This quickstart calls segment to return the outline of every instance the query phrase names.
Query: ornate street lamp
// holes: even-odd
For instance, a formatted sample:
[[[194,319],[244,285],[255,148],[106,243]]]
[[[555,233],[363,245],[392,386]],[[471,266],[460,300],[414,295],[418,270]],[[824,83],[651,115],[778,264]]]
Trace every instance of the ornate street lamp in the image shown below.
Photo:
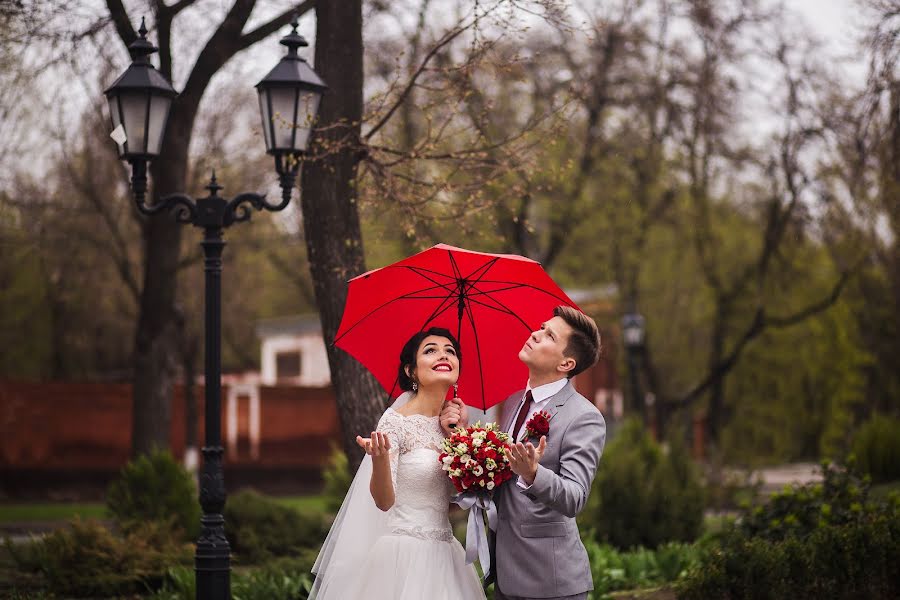
[[[177,221],[204,229],[202,244],[205,257],[205,439],[199,496],[202,509],[201,532],[196,545],[195,562],[197,599],[216,600],[230,598],[230,550],[225,534],[223,512],[226,497],[222,467],[221,409],[221,285],[223,230],[232,223],[250,220],[251,209],[277,211],[286,207],[290,201],[302,155],[306,150],[321,98],[327,88],[322,80],[296,52],[308,43],[297,33],[297,19],[292,22],[293,31],[280,42],[288,47],[288,53],[258,85],[267,152],[274,156],[282,190],[282,202],[273,205],[258,193],[242,193],[229,200],[217,195],[221,188],[213,171],[206,196],[195,200],[182,193],[168,194],[156,204],[148,205],[145,200],[147,163],[159,155],[171,104],[176,93],[170,84],[150,63],[149,56],[158,50],[146,39],[147,31],[143,21],[138,32],[140,36],[129,48],[134,62],[106,92],[113,123],[112,137],[116,141],[120,157],[132,164],[132,188],[136,206],[145,216],[171,211]]]
[[[298,48],[308,46],[307,41],[297,33],[296,20],[293,24],[293,31],[279,42],[288,48],[288,52],[275,67],[257,85],[263,129],[267,152],[275,157],[276,170],[281,179],[282,189],[292,189],[299,166],[298,156],[306,150],[321,98],[327,88],[324,82],[298,53]],[[290,198],[290,193],[286,192],[282,202],[286,205]]]
[[[626,353],[632,399],[631,406],[633,410],[637,411],[646,418],[646,411],[641,395],[638,373],[638,364],[644,345],[645,330],[644,319],[640,314],[634,312],[623,315],[622,322],[623,341]]]
[[[172,101],[178,95],[170,83],[150,63],[149,56],[158,50],[146,38],[147,30],[143,19],[138,33],[140,37],[128,47],[133,62],[106,92],[113,125],[112,138],[116,141],[120,159],[129,161],[132,166],[132,187],[140,209],[146,190],[146,170],[147,162],[158,156]]]

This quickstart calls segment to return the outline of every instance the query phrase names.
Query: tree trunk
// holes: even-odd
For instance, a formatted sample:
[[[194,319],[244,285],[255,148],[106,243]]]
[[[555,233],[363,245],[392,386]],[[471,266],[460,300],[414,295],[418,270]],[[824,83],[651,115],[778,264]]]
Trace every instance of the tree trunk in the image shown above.
[[[140,314],[136,332],[133,383],[132,455],[147,454],[155,448],[170,448],[171,407],[176,358],[178,354],[175,304],[177,265],[179,260],[182,225],[174,221],[168,213],[149,217],[143,224],[144,254],[144,279],[140,301]],[[152,197],[154,204],[167,194],[184,189],[187,160],[187,150],[195,111],[180,111],[175,101],[160,155],[150,166],[153,184]]]
[[[326,157],[304,164],[302,176],[302,209],[308,256],[323,333],[327,348],[332,381],[337,400],[343,434],[343,442],[352,468],[357,467],[362,457],[354,437],[372,431],[383,411],[386,395],[377,382],[357,361],[331,344],[339,326],[347,292],[347,279],[366,271],[357,203],[356,180],[360,150],[359,143],[363,104],[362,88],[363,82],[362,0],[343,0],[339,2],[318,3],[315,68],[330,87],[321,104],[318,125],[323,128],[316,136],[314,153],[326,146],[333,149]]]
[[[707,427],[707,437],[706,441],[709,446],[707,456],[712,456],[718,452],[720,431],[723,424],[724,400],[724,387],[725,373],[721,373],[712,383],[710,391],[707,417],[706,421]],[[715,373],[723,362],[725,350],[725,332],[726,314],[720,297],[713,325],[708,365],[711,373]]]

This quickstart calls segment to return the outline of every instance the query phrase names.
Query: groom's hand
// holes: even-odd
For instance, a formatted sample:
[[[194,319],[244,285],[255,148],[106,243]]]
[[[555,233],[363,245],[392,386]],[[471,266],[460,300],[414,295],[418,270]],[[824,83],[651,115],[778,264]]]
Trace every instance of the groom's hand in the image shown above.
[[[524,444],[520,442],[510,445],[510,448],[504,451],[510,463],[511,470],[516,474],[521,477],[527,486],[531,486],[535,479],[539,462],[546,448],[546,436],[542,436],[536,449],[531,442]]]
[[[451,435],[453,426],[468,427],[468,415],[467,408],[460,398],[457,397],[445,402],[440,415],[440,424],[446,435]]]

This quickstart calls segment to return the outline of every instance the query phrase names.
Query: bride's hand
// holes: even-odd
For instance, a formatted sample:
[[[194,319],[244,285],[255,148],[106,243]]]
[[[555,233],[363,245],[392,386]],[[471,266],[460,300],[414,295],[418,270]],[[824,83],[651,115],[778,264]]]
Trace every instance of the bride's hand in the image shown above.
[[[456,397],[446,402],[445,403],[440,414],[440,424],[446,435],[451,435],[453,428],[457,426],[464,428],[468,426],[468,414],[467,407],[460,398]]]
[[[356,440],[359,446],[363,448],[367,454],[373,457],[387,456],[391,448],[389,438],[384,432],[373,431],[370,438],[364,438],[357,436]]]

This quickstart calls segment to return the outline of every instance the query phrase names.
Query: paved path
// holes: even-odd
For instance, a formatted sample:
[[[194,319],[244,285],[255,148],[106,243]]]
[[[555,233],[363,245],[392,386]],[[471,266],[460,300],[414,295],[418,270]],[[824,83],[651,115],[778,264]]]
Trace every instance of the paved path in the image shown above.
[[[787,485],[804,485],[809,483],[822,481],[821,466],[817,463],[793,463],[756,470],[751,473],[751,481],[761,481],[761,493],[770,494],[780,491]]]

